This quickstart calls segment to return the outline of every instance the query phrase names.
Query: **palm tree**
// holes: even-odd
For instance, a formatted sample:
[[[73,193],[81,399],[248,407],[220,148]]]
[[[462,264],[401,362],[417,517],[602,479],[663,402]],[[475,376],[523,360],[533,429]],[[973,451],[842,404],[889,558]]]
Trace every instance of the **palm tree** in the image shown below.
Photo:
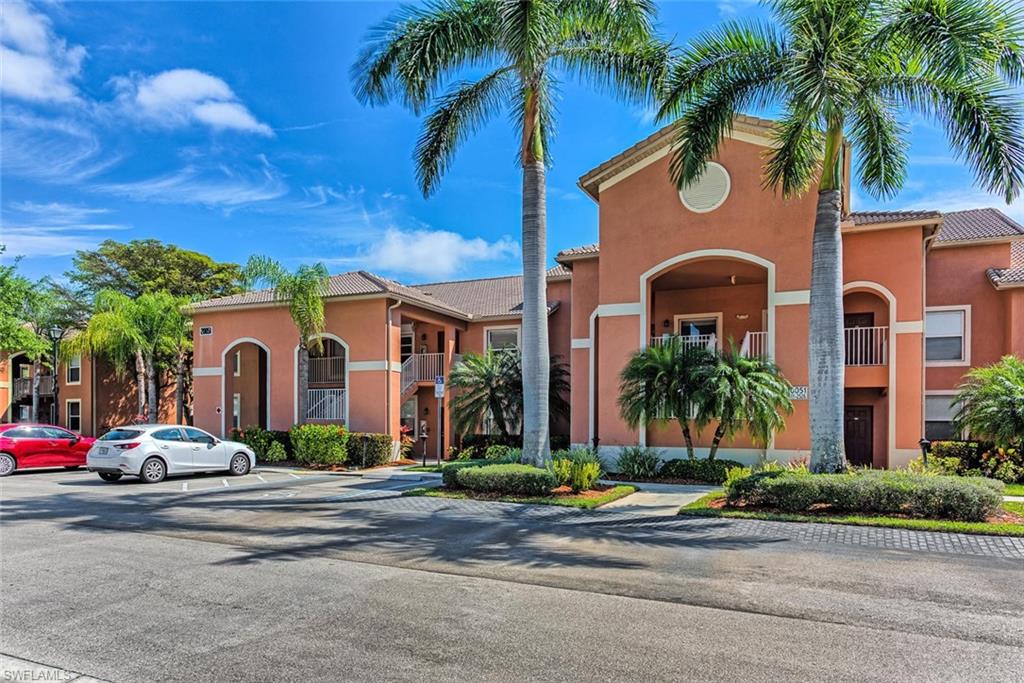
[[[79,316],[73,304],[50,278],[45,278],[30,284],[23,293],[24,297],[19,303],[20,309],[18,317],[26,326],[26,335],[21,339],[25,344],[23,350],[32,362],[32,386],[31,421],[40,422],[39,410],[41,401],[40,392],[43,364],[49,363],[53,382],[53,393],[54,418],[58,417],[58,377],[59,359],[53,357],[50,328],[60,329],[61,337],[78,324]]]
[[[187,318],[182,309],[184,301],[165,292],[146,293],[134,298],[113,290],[103,290],[95,296],[93,314],[82,332],[64,343],[62,350],[63,355],[88,354],[104,357],[111,361],[117,373],[122,374],[130,367],[134,367],[138,399],[138,413],[148,421],[155,421],[158,415],[157,360],[173,354],[182,343],[181,335],[187,328]]]
[[[954,421],[960,431],[966,429],[973,437],[992,440],[998,446],[1018,449],[1024,447],[1024,360],[1008,354],[995,364],[972,369],[958,389],[953,405],[958,406]]]
[[[621,372],[618,402],[622,418],[631,429],[636,429],[650,421],[674,417],[678,421],[690,460],[696,459],[690,423],[694,405],[700,394],[700,382],[706,367],[714,362],[715,356],[710,350],[684,343],[679,337],[673,337],[660,344],[636,351]]]
[[[714,460],[722,440],[733,437],[740,429],[746,428],[755,443],[766,448],[775,433],[783,430],[785,425],[784,415],[792,414],[793,407],[790,397],[791,386],[775,363],[765,358],[747,358],[733,349],[717,354],[713,362],[699,369],[699,387],[695,420],[699,430],[714,422],[716,423],[708,458]]]
[[[553,426],[558,419],[569,420],[571,409],[570,404],[566,398],[571,393],[570,372],[568,364],[558,355],[552,355],[549,362],[548,405],[549,427]],[[520,427],[520,437],[525,423],[522,418],[524,412],[524,395],[522,361],[522,351],[514,347],[501,351],[506,355],[509,366],[507,376],[509,388],[511,414],[515,417]]]
[[[531,0],[438,0],[423,8],[403,7],[369,34],[367,45],[352,70],[356,93],[362,102],[378,106],[396,98],[417,114],[432,106],[415,151],[416,175],[424,196],[436,190],[461,141],[504,110],[510,114],[516,128],[522,184],[524,436],[523,461],[543,466],[550,458],[548,400],[549,372],[545,268],[546,254],[545,172],[554,126],[554,91],[558,73],[578,77],[636,100],[652,100],[669,53],[667,46],[650,38],[655,11],[652,0]],[[474,81],[454,81],[446,93],[438,95],[442,82],[450,82],[464,68],[487,73]]]
[[[1020,12],[1007,3],[982,0],[772,0],[767,3],[776,17],[775,25],[752,21],[730,22],[695,39],[667,75],[660,116],[678,119],[675,150],[670,165],[674,181],[681,187],[698,180],[740,110],[778,105],[782,112],[765,165],[764,186],[781,189],[784,196],[799,195],[816,182],[818,194],[812,245],[809,345],[810,417],[813,470],[834,472],[844,468],[843,417],[842,242],[840,232],[842,178],[850,145],[860,156],[857,170],[862,185],[873,197],[891,197],[900,189],[906,174],[907,126],[899,120],[901,110],[924,115],[942,124],[957,155],[966,161],[985,190],[1002,194],[1008,202],[1019,194],[1024,180],[1024,141],[1021,129],[1023,105],[1006,85],[1021,83],[1024,73]]]
[[[293,272],[288,272],[277,262],[265,256],[252,256],[243,270],[244,280],[251,287],[261,283],[272,288],[275,300],[289,303],[289,312],[298,332],[299,349],[298,368],[298,395],[297,399],[299,423],[304,424],[307,418],[309,350],[323,350],[321,335],[326,327],[325,308],[323,299],[327,292],[330,275],[323,264],[301,265]]]

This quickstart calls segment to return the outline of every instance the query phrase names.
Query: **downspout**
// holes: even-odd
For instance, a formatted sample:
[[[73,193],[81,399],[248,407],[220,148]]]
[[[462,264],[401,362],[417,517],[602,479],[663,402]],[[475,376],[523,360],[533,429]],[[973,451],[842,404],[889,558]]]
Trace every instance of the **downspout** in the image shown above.
[[[941,223],[932,234],[924,238],[923,243],[922,286],[922,330],[920,339],[922,368],[921,377],[921,411],[920,428],[921,438],[924,438],[925,430],[925,420],[927,381],[927,369],[925,356],[926,352],[926,337],[924,326],[926,318],[927,298],[927,262],[928,252],[932,242],[938,235],[941,228]]]
[[[396,300],[396,302],[387,308],[387,313],[385,337],[385,367],[386,389],[386,415],[385,424],[389,434],[391,434],[391,425],[390,421],[391,409],[391,379],[390,336],[392,325],[392,311],[401,305],[401,300]]]

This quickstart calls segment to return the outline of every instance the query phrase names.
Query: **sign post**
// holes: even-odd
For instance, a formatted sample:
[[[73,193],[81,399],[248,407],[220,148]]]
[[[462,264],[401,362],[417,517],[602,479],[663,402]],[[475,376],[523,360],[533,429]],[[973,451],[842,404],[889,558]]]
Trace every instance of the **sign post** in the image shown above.
[[[438,466],[440,466],[442,457],[442,436],[443,432],[442,415],[442,404],[445,391],[445,379],[443,375],[435,375],[434,394],[437,402],[436,415],[437,422],[436,439],[436,453]]]

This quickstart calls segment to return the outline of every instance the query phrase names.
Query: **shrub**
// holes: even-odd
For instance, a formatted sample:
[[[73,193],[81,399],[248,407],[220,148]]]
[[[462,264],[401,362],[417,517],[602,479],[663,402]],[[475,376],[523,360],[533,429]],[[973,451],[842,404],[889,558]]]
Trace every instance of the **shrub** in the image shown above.
[[[737,481],[745,479],[752,474],[752,469],[748,467],[732,467],[727,470],[725,479],[723,483],[724,488],[728,492]]]
[[[258,426],[247,426],[243,431],[232,430],[232,439],[243,443],[252,449],[258,459],[266,459],[266,454],[274,438],[272,433]]]
[[[354,432],[349,435],[347,446],[350,461],[362,467],[373,467],[388,464],[391,460],[393,443],[390,435],[381,433],[368,433]]]
[[[288,457],[284,446],[281,442],[274,440],[271,443],[262,459],[267,462],[279,462],[283,461]]]
[[[983,521],[1001,506],[1003,483],[989,479],[947,476],[896,471],[860,470],[843,474],[813,474],[790,471],[753,473],[745,477],[730,477],[726,488],[728,503],[734,504],[740,501],[753,505],[775,508],[791,512],[808,511],[814,506],[825,505],[837,512],[888,514],[967,521]]]
[[[622,449],[616,461],[616,471],[620,474],[632,478],[643,479],[656,477],[661,461],[661,452],[656,449],[645,447],[633,446]]]
[[[296,461],[303,465],[310,464],[333,465],[346,463],[347,457],[347,443],[349,434],[343,427],[334,425],[304,424],[293,427],[290,432],[290,437]]]
[[[461,437],[461,446],[463,450],[479,448],[484,453],[489,446],[500,445],[522,449],[522,437],[517,434],[511,434],[506,437],[496,434],[468,434]],[[569,449],[570,444],[569,435],[550,435],[550,447],[553,451]]]
[[[557,451],[552,454],[551,470],[556,480],[557,486],[569,486],[575,492],[590,490],[595,486],[603,473],[603,466],[599,456],[590,448],[578,448],[568,451]]]
[[[550,492],[556,485],[555,476],[548,470],[521,464],[501,464],[475,467],[463,467],[456,472],[456,479],[459,486],[475,491],[534,496],[544,495]]]
[[[499,444],[488,446],[484,452],[484,458],[488,460],[507,460],[511,458],[518,460],[521,456],[521,449]]]
[[[700,459],[696,460],[682,459],[672,459],[662,464],[659,476],[666,478],[684,479],[715,484],[722,484],[726,479],[726,474],[730,468],[744,466],[740,463],[735,461],[718,459],[712,460]]]

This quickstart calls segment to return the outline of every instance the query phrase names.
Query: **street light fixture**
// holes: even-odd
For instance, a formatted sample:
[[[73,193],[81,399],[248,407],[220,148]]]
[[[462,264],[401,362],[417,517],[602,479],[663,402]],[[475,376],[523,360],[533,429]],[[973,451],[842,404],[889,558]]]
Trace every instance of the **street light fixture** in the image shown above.
[[[52,394],[53,396],[51,408],[51,424],[55,425],[59,425],[59,372],[58,374],[59,343],[65,333],[64,329],[54,324],[46,332],[53,343],[52,370]]]

